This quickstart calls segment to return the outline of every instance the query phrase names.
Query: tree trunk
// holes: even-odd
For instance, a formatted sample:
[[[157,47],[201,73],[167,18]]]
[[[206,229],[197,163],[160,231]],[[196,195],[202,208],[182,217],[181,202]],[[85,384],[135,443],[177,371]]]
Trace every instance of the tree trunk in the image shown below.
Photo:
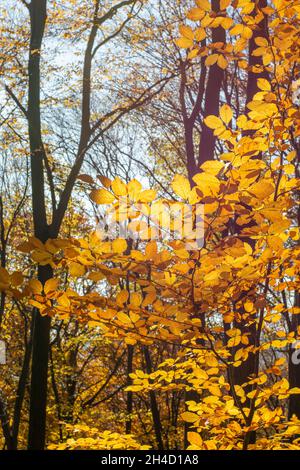
[[[133,392],[128,390],[127,394],[126,407],[126,415],[127,415],[126,419],[125,428],[126,434],[130,434],[131,432],[132,419],[131,416],[133,408]],[[132,374],[133,368],[133,358],[134,348],[132,345],[128,345],[127,348],[127,382],[128,386],[132,384],[132,380],[130,377],[131,372]]]
[[[289,365],[288,363],[289,371],[289,380],[290,388],[296,387],[300,388],[300,349],[294,349],[290,344],[289,353]],[[300,399],[298,394],[292,394],[289,398],[288,410],[288,414],[289,420],[294,414],[300,420]],[[292,315],[292,331],[296,333],[300,325],[300,315]],[[299,292],[295,293],[295,307],[300,307],[300,295]]]
[[[210,115],[219,115],[219,109],[220,93],[225,71],[216,64],[215,64],[210,67],[208,77],[206,88],[204,108],[204,118]],[[213,159],[214,157],[216,138],[214,135],[213,130],[209,128],[203,123],[199,148],[198,165],[201,166],[205,161]],[[226,43],[226,36],[225,31],[220,25],[220,27],[212,29],[212,43]],[[212,0],[212,10],[217,13],[220,9],[220,0]]]
[[[28,120],[31,160],[32,205],[34,232],[35,236],[44,243],[48,237],[48,228],[46,215],[44,181],[43,161],[45,157],[45,152],[42,139],[41,130],[40,103],[40,53],[46,20],[46,0],[32,0],[30,4],[30,15],[31,31],[28,70],[29,77],[28,92]],[[45,444],[46,422],[47,380],[49,340],[51,319],[40,315],[38,309],[33,309],[33,339],[30,407],[28,449],[43,449]],[[43,285],[52,275],[52,269],[49,265],[38,267],[38,279]]]
[[[149,393],[151,410],[153,421],[154,428],[158,449],[159,450],[163,450],[164,448],[161,431],[162,429],[159,410],[157,402],[156,397],[155,391],[151,390]],[[147,375],[152,373],[152,363],[151,358],[148,347],[144,345],[143,349],[145,358]]]

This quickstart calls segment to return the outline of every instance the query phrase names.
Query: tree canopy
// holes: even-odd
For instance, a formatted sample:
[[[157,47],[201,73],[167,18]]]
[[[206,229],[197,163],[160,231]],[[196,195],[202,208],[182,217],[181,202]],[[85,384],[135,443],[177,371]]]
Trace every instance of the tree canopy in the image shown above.
[[[0,190],[0,339],[6,350],[0,365],[0,441],[2,449],[247,450],[300,450],[300,437],[299,155],[300,149],[300,0],[52,0],[0,0],[1,17],[0,90],[1,185]]]

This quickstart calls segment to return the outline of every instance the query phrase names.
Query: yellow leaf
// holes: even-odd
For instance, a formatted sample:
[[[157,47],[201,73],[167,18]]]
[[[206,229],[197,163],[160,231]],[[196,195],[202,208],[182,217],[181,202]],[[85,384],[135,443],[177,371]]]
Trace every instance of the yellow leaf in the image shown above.
[[[149,189],[150,190],[145,190],[140,193],[139,198],[138,200],[141,202],[148,203],[146,202],[151,202],[156,198],[157,194],[155,190]]]
[[[142,306],[145,307],[151,304],[155,301],[156,297],[156,293],[154,292],[150,292],[152,293],[148,293],[144,299],[142,303]]]
[[[51,256],[48,252],[39,250],[35,250],[32,254],[32,259],[38,263],[42,265],[45,265],[51,262]]]
[[[189,195],[191,191],[190,183],[189,183],[188,179],[181,175],[176,175],[171,185],[176,195],[183,199],[188,199]]]
[[[208,160],[201,165],[201,169],[206,173],[212,174],[213,175],[217,175],[224,167],[224,163],[216,160]]]
[[[226,125],[232,120],[233,114],[233,113],[230,107],[226,104],[225,104],[221,107],[220,112],[220,116],[223,121]]]
[[[101,188],[103,189],[94,189],[90,194],[90,198],[97,204],[108,204],[112,203],[115,199],[115,196],[111,193],[105,189]]]
[[[223,28],[223,29],[227,30],[231,27],[233,23],[233,19],[228,17],[224,17],[226,18],[222,18],[220,24]]]
[[[181,259],[187,259],[189,258],[189,254],[187,250],[183,248],[177,250],[175,250],[176,256],[177,256]]]
[[[257,85],[260,90],[267,91],[271,91],[271,85],[269,81],[263,78],[259,78],[257,81]]]
[[[217,403],[219,402],[219,398],[217,396],[211,395],[209,396],[208,396],[204,398],[203,399],[204,402],[210,404]]]
[[[193,42],[193,41],[184,37],[177,38],[175,42],[178,47],[185,49],[192,47],[194,43]]]
[[[230,35],[232,36],[241,34],[243,30],[243,25],[241,24],[236,24],[230,31]]]
[[[268,42],[266,38],[264,37],[257,37],[255,38],[255,42],[258,46],[262,47],[266,47],[268,46]]]
[[[194,38],[194,33],[192,29],[188,26],[184,25],[180,25],[179,27],[179,31],[181,35],[182,36],[188,39],[193,40]]]
[[[209,196],[216,196],[218,193],[220,186],[220,181],[213,174],[207,173],[199,173],[193,177],[194,182],[195,182],[203,194],[204,197]]]
[[[130,306],[136,308],[140,306],[142,302],[142,297],[140,293],[135,292],[130,295]]]
[[[70,301],[70,300],[66,294],[64,293],[61,295],[60,295],[58,299],[57,298],[59,305],[60,305],[66,308],[70,307],[71,302]]]
[[[248,191],[252,194],[257,198],[261,200],[262,200],[268,197],[274,192],[274,188],[273,184],[267,181],[263,180],[261,180],[250,187]]]
[[[207,35],[205,29],[203,28],[198,28],[195,32],[195,40],[200,42],[201,41],[206,38]]]
[[[239,345],[241,341],[241,336],[235,336],[237,337],[230,338],[227,343],[228,347],[234,347]]]
[[[90,279],[95,282],[100,281],[98,280],[103,280],[105,277],[103,273],[99,272],[90,272],[88,276],[88,279]]]
[[[197,5],[202,9],[205,11],[210,11],[211,9],[211,5],[209,1],[207,0],[196,0]]]
[[[220,0],[220,10],[224,10],[225,9],[231,4],[231,0]]]
[[[225,55],[220,54],[219,56],[218,54],[217,64],[220,68],[224,70],[226,69],[228,65],[228,61],[227,60],[224,56]]]
[[[202,447],[203,442],[201,437],[198,433],[194,432],[188,432],[187,435],[188,440],[191,444],[196,446],[198,447]]]
[[[113,239],[112,245],[112,249],[114,253],[120,253],[124,252],[127,248],[127,243],[125,239],[119,238],[114,240]]]
[[[47,280],[44,286],[44,290],[45,294],[47,294],[56,290],[58,285],[59,281],[60,280],[52,278],[48,280]]]
[[[118,320],[122,323],[129,324],[127,323],[131,323],[131,321],[128,315],[123,312],[118,312],[117,315]]]
[[[206,58],[205,63],[206,66],[210,66],[216,63],[218,59],[219,55],[217,54],[212,54],[210,55]]]
[[[128,193],[127,192],[126,184],[118,177],[114,179],[111,184],[111,187],[115,195],[120,196],[124,196]]]
[[[187,18],[188,18],[193,21],[197,21],[202,19],[205,15],[205,11],[204,10],[200,8],[195,7],[188,11]]]
[[[154,241],[150,241],[146,246],[145,251],[146,258],[149,260],[154,258],[157,254],[157,245],[156,241],[152,240]]]
[[[41,282],[35,279],[31,279],[28,284],[30,290],[35,294],[40,294],[42,292],[43,288]]]
[[[134,202],[138,200],[140,193],[142,189],[142,185],[135,179],[133,179],[127,184],[128,192],[130,199]]]
[[[188,54],[188,59],[192,59],[196,57],[198,54],[198,49],[195,49],[191,50]]]
[[[85,268],[84,266],[80,264],[75,262],[71,262],[69,266],[69,271],[71,276],[77,277],[82,276],[85,274]]]
[[[181,416],[184,421],[192,423],[198,420],[199,418],[200,417],[196,414],[191,412],[186,411],[188,412],[181,413],[183,414]]]
[[[122,307],[127,301],[129,297],[129,294],[127,290],[123,290],[119,292],[116,297],[116,302],[118,306]]]
[[[249,313],[253,311],[254,306],[253,302],[249,301],[246,301],[244,304],[244,308],[246,312],[250,312]]]
[[[208,378],[208,374],[202,369],[197,368],[197,369],[194,370],[194,374],[197,378],[205,380],[209,379]]]
[[[204,120],[206,126],[212,129],[216,129],[222,127],[223,127],[223,123],[222,123],[221,119],[216,116],[212,115],[208,115]]]

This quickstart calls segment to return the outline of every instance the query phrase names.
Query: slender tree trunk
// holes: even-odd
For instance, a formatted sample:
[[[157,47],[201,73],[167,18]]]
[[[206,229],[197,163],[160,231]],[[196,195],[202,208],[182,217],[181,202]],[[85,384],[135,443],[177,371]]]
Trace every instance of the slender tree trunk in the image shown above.
[[[28,120],[31,160],[31,171],[32,203],[34,235],[44,243],[49,237],[45,203],[44,176],[43,163],[45,155],[41,132],[40,99],[40,53],[46,21],[46,0],[32,0],[29,6],[31,30],[28,70],[29,77],[28,92]],[[30,407],[28,449],[43,449],[45,444],[46,421],[47,383],[48,361],[50,327],[51,321],[50,317],[42,317],[37,309],[33,309],[33,340]],[[38,278],[43,285],[53,275],[50,265],[38,267]]]
[[[21,417],[22,407],[24,399],[25,394],[26,386],[28,379],[30,364],[31,355],[32,349],[32,338],[33,328],[31,325],[30,337],[28,342],[25,346],[25,351],[24,355],[22,368],[18,384],[15,403],[12,430],[13,448],[17,449],[18,445],[18,441],[19,429]]]
[[[204,118],[210,115],[219,115],[219,109],[220,93],[225,71],[216,64],[215,64],[210,67],[208,77],[206,88],[204,108]],[[213,130],[209,128],[203,123],[200,143],[199,147],[198,164],[200,166],[207,160],[213,159],[214,157],[216,138],[214,135]],[[226,40],[226,34],[224,29],[220,25],[220,27],[212,29],[212,43],[223,43],[225,46]],[[212,10],[216,12],[220,10],[220,0],[212,0]]]
[[[163,450],[164,448],[162,437],[162,429],[159,409],[157,403],[155,391],[151,390],[149,393],[151,410],[153,421],[154,428],[157,444],[159,450]],[[147,346],[144,346],[143,349],[145,358],[147,375],[152,373],[152,362],[149,350]]]
[[[126,419],[125,428],[126,434],[131,434],[132,419],[131,417],[133,409],[133,392],[128,390],[127,394],[126,407],[126,415],[127,415]],[[133,368],[133,358],[134,348],[132,345],[128,345],[127,348],[127,382],[128,386],[132,384],[132,380],[130,377],[131,372],[132,374]]]
[[[290,388],[296,387],[300,388],[300,349],[294,349],[291,344],[289,351],[289,365],[288,363],[289,371],[289,380]],[[292,394],[289,398],[288,410],[288,414],[289,420],[294,414],[300,420],[300,399],[298,394]],[[292,315],[292,331],[296,333],[300,325],[300,315]],[[295,307],[300,307],[300,295],[298,291],[295,295],[295,301],[294,303]]]
[[[4,399],[2,396],[1,389],[0,391],[0,421],[2,428],[3,434],[5,441],[5,445],[8,451],[9,450],[13,450],[13,442],[11,429],[9,423],[9,418],[7,413],[6,404]]]
[[[252,15],[261,14],[262,18],[249,41],[248,62],[249,68],[248,72],[246,98],[245,104],[246,106],[245,112],[247,115],[247,104],[252,101],[254,96],[259,90],[257,83],[258,78],[268,78],[268,74],[263,68],[262,57],[257,57],[252,54],[254,50],[257,46],[255,41],[257,37],[268,37],[268,25],[267,16],[260,10],[267,6],[267,0],[259,0],[257,4],[257,11],[255,8]],[[242,362],[241,366],[232,368],[232,373],[234,385],[242,385],[246,383],[252,375],[252,377],[257,375],[259,371],[259,350],[255,353],[249,353],[248,358]],[[250,346],[256,347],[259,340],[257,336],[256,314],[249,315],[242,306],[238,311],[240,319],[234,321],[234,327],[240,329],[242,334],[247,334]],[[251,221],[249,224],[242,226],[235,225],[235,230],[238,236],[247,226],[250,227],[255,223]],[[241,237],[243,241],[249,244],[254,251],[255,246],[255,241],[248,237]],[[248,435],[248,443],[255,444],[256,436],[255,430]],[[247,397],[244,406],[251,407],[251,400]],[[251,137],[253,133],[252,131],[245,131],[242,135]],[[246,394],[252,390],[253,386],[248,386],[244,389]],[[258,73],[253,72],[255,67],[261,67],[262,70]],[[248,293],[246,291],[240,301],[247,298]],[[259,154],[256,158],[260,159],[263,155]]]

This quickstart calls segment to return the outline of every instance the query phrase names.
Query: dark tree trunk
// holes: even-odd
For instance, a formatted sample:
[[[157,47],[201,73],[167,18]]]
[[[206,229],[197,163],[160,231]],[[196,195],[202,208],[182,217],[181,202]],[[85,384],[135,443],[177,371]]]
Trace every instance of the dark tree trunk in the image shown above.
[[[28,90],[28,119],[31,161],[32,206],[34,231],[35,236],[44,243],[48,237],[48,230],[45,201],[43,162],[45,158],[45,152],[42,139],[41,130],[40,101],[40,53],[46,20],[46,0],[32,0],[29,7],[30,11],[31,35],[28,68],[29,79]],[[43,449],[45,444],[46,421],[47,381],[49,340],[51,319],[47,317],[42,317],[37,309],[33,310],[33,339],[30,408],[28,444],[28,449]],[[40,266],[38,270],[38,278],[43,285],[52,276],[52,270],[50,266]]]
[[[159,450],[163,450],[164,448],[162,437],[162,429],[159,409],[157,403],[155,391],[151,390],[149,393],[150,399],[150,404],[153,421],[154,428],[157,444]],[[152,362],[149,350],[147,346],[143,347],[145,358],[147,375],[152,373]]]
[[[215,64],[210,67],[208,77],[205,94],[204,113],[204,118],[210,115],[217,115],[218,117],[219,111],[220,93],[225,71],[216,64]],[[202,128],[198,159],[198,165],[201,166],[205,161],[213,159],[215,150],[216,138],[214,135],[213,130],[209,128],[204,124],[203,124]],[[212,29],[212,43],[226,43],[226,36],[225,31],[220,25],[220,27]],[[212,10],[216,12],[220,10],[220,0],[212,0]]]
[[[127,394],[126,407],[126,416],[127,414],[125,426],[126,434],[130,434],[131,432],[132,419],[131,417],[133,409],[133,392],[128,390]],[[128,386],[132,384],[132,380],[129,375],[133,372],[133,358],[134,348],[132,345],[128,345],[127,348],[127,382]]]
[[[289,353],[289,365],[288,363],[289,371],[289,380],[290,388],[296,387],[300,388],[300,349],[294,349],[290,344]],[[300,399],[299,394],[293,394],[289,396],[288,414],[289,420],[294,414],[300,420]],[[296,333],[300,325],[300,315],[292,315],[292,331]],[[295,295],[295,307],[300,307],[300,294],[297,292]]]
[[[245,113],[247,113],[247,103],[251,102],[254,96],[259,90],[257,83],[258,78],[268,78],[268,74],[263,68],[262,58],[253,56],[253,52],[257,47],[255,40],[258,37],[268,37],[268,25],[267,16],[263,14],[262,19],[253,33],[253,35],[249,41],[248,62],[249,66],[247,82],[246,100],[245,103],[246,106]],[[249,353],[248,358],[242,362],[241,366],[232,368],[232,374],[234,385],[243,385],[252,377],[256,376],[259,371],[259,350],[255,353]],[[238,312],[240,316],[240,320],[234,322],[234,327],[240,329],[242,334],[246,333],[249,341],[249,346],[258,347],[259,343],[259,338],[260,332],[257,332],[256,320],[255,315],[249,315],[242,306]],[[255,15],[259,12],[262,13],[261,9],[267,6],[267,0],[259,0],[257,4],[257,10],[255,8],[252,14]],[[255,443],[256,437],[255,431],[251,431],[247,436],[247,445]],[[235,231],[238,236],[244,228],[253,226],[253,221],[244,226],[235,225]],[[242,240],[250,245],[254,251],[255,246],[255,241],[247,237],[241,237]],[[253,403],[248,397],[243,405],[250,408]],[[259,73],[255,73],[252,68],[256,66],[261,67],[262,69]],[[248,386],[244,388],[246,394],[252,390],[254,386]],[[253,131],[245,131],[243,135],[252,137]],[[259,154],[256,158],[260,159],[263,155]],[[247,292],[244,292],[244,297],[246,300]]]

